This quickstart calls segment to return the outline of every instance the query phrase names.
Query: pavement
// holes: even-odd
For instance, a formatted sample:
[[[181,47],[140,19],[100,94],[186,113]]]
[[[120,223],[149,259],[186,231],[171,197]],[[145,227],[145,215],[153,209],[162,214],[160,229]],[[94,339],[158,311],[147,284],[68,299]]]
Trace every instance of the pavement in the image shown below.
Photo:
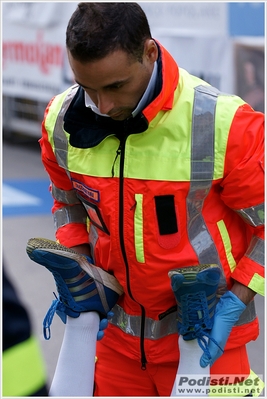
[[[48,189],[49,181],[46,173],[41,163],[39,145],[36,139],[22,138],[14,142],[3,142],[2,147],[3,169],[2,168],[3,188],[2,201],[3,209],[2,232],[3,252],[5,268],[12,279],[22,300],[27,308],[31,318],[33,330],[39,340],[47,372],[48,384],[52,381],[64,332],[64,325],[56,315],[51,328],[51,338],[48,342],[43,338],[42,325],[43,319],[54,297],[53,292],[56,292],[53,276],[44,267],[31,261],[27,255],[25,250],[28,239],[32,237],[44,237],[54,240],[54,228],[51,213],[52,200]],[[257,340],[252,342],[247,345],[252,370],[258,375],[265,376],[265,347],[264,298],[258,295],[256,299],[256,308],[260,323],[260,334]]]

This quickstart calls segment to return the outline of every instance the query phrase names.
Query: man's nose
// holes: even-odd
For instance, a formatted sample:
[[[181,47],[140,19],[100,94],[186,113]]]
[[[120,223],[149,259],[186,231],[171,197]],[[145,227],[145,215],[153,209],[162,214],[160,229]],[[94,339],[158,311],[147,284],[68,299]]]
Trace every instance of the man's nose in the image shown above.
[[[98,93],[97,96],[97,106],[99,110],[102,114],[108,114],[114,107],[114,103],[111,97],[111,96],[106,93]]]

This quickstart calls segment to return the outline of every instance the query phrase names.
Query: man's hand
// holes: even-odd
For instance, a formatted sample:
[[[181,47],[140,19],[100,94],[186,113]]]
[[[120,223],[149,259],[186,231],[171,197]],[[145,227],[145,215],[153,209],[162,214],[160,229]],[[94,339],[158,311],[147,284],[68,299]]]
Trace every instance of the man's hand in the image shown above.
[[[221,297],[216,307],[215,311],[214,322],[210,335],[213,340],[210,339],[208,347],[210,355],[210,357],[205,353],[201,356],[200,361],[200,366],[204,368],[208,365],[212,366],[212,365],[222,354],[228,338],[233,327],[246,307],[246,306],[232,291],[228,291]],[[216,341],[217,345],[212,340]]]
[[[89,244],[85,243],[86,244],[82,244],[71,247],[70,248],[76,252],[81,254],[84,255],[91,257],[91,253]]]

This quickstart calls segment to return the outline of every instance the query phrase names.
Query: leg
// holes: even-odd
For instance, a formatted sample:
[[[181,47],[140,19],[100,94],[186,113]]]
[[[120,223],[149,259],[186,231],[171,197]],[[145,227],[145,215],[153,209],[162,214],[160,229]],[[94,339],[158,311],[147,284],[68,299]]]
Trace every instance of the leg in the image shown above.
[[[104,345],[104,340],[97,343],[97,358],[95,376],[95,387],[94,396],[112,396],[116,397],[125,396],[149,396],[153,397],[158,396],[157,390],[154,383],[150,377],[148,369],[142,371],[140,362],[129,358],[119,353],[113,349]],[[114,342],[114,348],[117,345],[122,345],[118,342]]]
[[[67,321],[62,344],[52,384],[50,389],[49,396],[93,396],[93,389],[95,365],[96,341],[97,333],[99,329],[99,315],[95,312],[84,312],[77,318],[67,317]]]

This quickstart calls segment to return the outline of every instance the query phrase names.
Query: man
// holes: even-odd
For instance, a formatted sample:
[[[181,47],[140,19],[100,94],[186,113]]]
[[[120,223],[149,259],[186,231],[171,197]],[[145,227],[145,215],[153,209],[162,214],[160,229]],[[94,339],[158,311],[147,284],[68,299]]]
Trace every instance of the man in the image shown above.
[[[221,275],[217,294],[220,299],[210,335],[209,352],[200,357],[201,367],[211,366],[211,374],[224,375],[229,374],[250,376],[250,368],[245,345],[258,337],[258,323],[253,300],[255,293],[263,294],[263,262],[264,256],[263,229],[263,114],[256,112],[238,97],[222,93],[180,68],[162,45],[152,38],[146,16],[137,3],[80,3],[69,21],[66,38],[69,61],[77,84],[50,101],[45,114],[41,144],[43,163],[49,175],[54,203],[53,210],[57,240],[63,245],[92,258],[94,264],[117,278],[124,292],[112,310],[114,314],[102,340],[98,342],[94,396],[170,396],[179,360],[179,351],[177,342],[176,299],[168,276],[169,270],[214,263],[220,267]]]

